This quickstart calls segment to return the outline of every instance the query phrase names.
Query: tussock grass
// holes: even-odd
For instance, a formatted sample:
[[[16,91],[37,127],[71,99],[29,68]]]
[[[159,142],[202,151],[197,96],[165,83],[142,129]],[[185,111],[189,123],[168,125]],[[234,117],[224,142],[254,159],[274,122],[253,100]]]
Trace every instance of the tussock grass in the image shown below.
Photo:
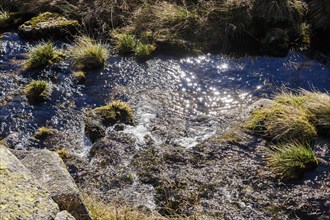
[[[247,127],[257,133],[264,135],[265,137],[274,141],[280,141],[278,142],[287,141],[293,139],[299,140],[303,139],[307,140],[314,139],[317,135],[315,127],[310,123],[308,113],[300,109],[293,106],[278,103],[274,103],[274,104],[266,108],[261,108],[253,111],[251,116],[247,123]]]
[[[107,204],[98,199],[94,196],[87,196],[87,194],[84,194],[83,196],[86,204],[90,212],[93,219],[96,220],[153,220],[160,219],[158,220],[165,219],[165,218],[151,214],[143,213],[143,212],[136,209],[130,208],[124,206],[118,207],[112,204]]]
[[[133,52],[138,42],[138,41],[134,36],[127,33],[123,33],[125,34],[118,34],[114,35],[114,37],[116,40],[116,44],[115,48],[120,52],[118,53],[124,54],[128,54]]]
[[[47,81],[39,80],[34,80],[32,81],[24,87],[24,92],[26,96],[30,103],[33,103],[31,104],[42,102],[47,100],[50,98],[52,90],[51,86]]]
[[[312,92],[305,90],[301,90],[296,94],[289,92],[285,92],[278,95],[275,100],[278,103],[295,106],[308,114],[309,120],[311,123],[317,127],[319,131],[324,130],[330,130],[330,95],[325,93],[316,92]]]
[[[127,33],[123,33],[121,34],[114,34],[114,36],[113,36],[116,40],[116,44],[115,48],[122,54],[127,54],[134,53],[135,56],[139,59],[143,59],[147,58],[155,51],[156,47],[155,45],[147,43],[144,43],[142,40],[138,39],[133,35]]]
[[[61,60],[63,56],[63,54],[57,51],[53,43],[49,42],[42,42],[31,48],[30,49],[27,55],[28,59],[24,62],[24,67],[27,69],[31,69],[41,67],[55,63]]]
[[[95,196],[88,195],[84,192],[83,196],[85,203],[91,214],[94,220],[192,220],[205,219],[197,217],[199,216],[188,217],[176,215],[174,216],[161,216],[160,214],[148,211],[139,210],[139,209],[124,205],[117,205],[113,203],[106,203],[99,199]]]
[[[69,154],[67,150],[64,148],[54,151],[63,159],[67,159]]]
[[[265,160],[269,169],[283,181],[288,181],[298,179],[302,177],[305,172],[316,168],[318,164],[318,160],[308,144],[303,144],[296,142],[290,144],[282,145],[276,147],[271,151],[269,153]]]
[[[77,38],[74,44],[71,48],[70,53],[74,66],[75,66],[80,69],[87,69],[98,68],[103,67],[105,62],[108,58],[109,56],[108,47],[107,45],[100,42],[98,42],[88,37],[84,36],[82,37]]]
[[[2,10],[0,10],[0,27],[5,24],[9,21],[10,21],[11,18],[10,13]]]
[[[287,141],[292,139],[301,140],[303,139],[310,140],[317,137],[317,133],[321,134],[330,132],[330,98],[329,94],[317,92],[310,92],[306,90],[301,90],[296,93],[288,92],[284,92],[276,96],[272,105],[258,109],[253,111],[247,122],[247,128],[263,135],[267,138],[277,141]]]
[[[84,71],[79,70],[77,71],[73,71],[73,73],[72,73],[75,80],[79,82],[80,83],[84,82],[86,79],[86,75]]]
[[[137,58],[142,59],[149,57],[155,50],[156,48],[154,45],[142,43],[143,42],[138,42],[135,48],[134,49],[134,53]]]
[[[41,140],[39,139],[44,139],[48,137],[50,135],[54,134],[55,132],[55,130],[50,128],[45,127],[41,127],[35,132],[34,136],[35,138]]]
[[[170,3],[166,2],[156,2],[154,5],[146,4],[135,11],[133,16],[132,21],[131,27],[137,35],[140,35],[147,31],[151,31],[160,38],[165,39],[180,38],[184,38],[189,36],[190,38],[194,37],[194,32],[199,28],[199,24],[202,19],[195,10],[189,10],[185,7]]]
[[[306,14],[307,10],[306,6],[304,2],[300,0],[271,0],[267,1],[261,0],[257,0],[254,4],[254,6],[256,11],[256,15],[264,19],[268,22],[270,23],[283,21],[284,20],[288,20],[295,24],[299,23],[302,18],[302,16]]]
[[[325,130],[330,131],[330,95],[328,94],[317,92],[311,92],[304,90],[303,89],[302,93],[306,100],[302,103],[302,107],[312,114],[312,120],[314,124],[318,127],[318,130]]]

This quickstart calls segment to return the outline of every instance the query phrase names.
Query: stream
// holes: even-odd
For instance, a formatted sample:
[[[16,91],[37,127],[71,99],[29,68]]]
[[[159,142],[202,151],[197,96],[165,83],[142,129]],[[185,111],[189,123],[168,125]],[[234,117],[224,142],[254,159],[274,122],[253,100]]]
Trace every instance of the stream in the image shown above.
[[[330,91],[330,67],[309,58],[300,52],[290,51],[287,57],[281,58],[262,56],[255,57],[251,56],[238,57],[226,55],[214,55],[208,54],[196,57],[176,58],[165,56],[157,56],[145,62],[139,62],[133,57],[111,56],[102,70],[87,72],[86,83],[78,84],[72,75],[72,70],[68,59],[58,64],[39,70],[25,72],[21,66],[29,47],[35,43],[23,40],[14,32],[7,32],[2,35],[0,47],[0,139],[7,138],[14,149],[24,149],[31,148],[31,137],[40,126],[52,127],[64,133],[66,139],[73,147],[70,151],[82,157],[87,155],[92,145],[84,134],[84,118],[87,111],[93,108],[107,104],[110,100],[123,100],[128,102],[134,110],[135,125],[125,125],[121,132],[135,139],[134,147],[138,150],[150,145],[158,147],[165,144],[190,150],[216,134],[228,131],[248,105],[261,98],[270,98],[282,89],[304,89],[325,92]],[[251,191],[260,192],[266,190],[268,194],[258,195],[260,205],[272,200],[272,191],[267,191],[262,184],[245,188],[237,188],[239,184],[245,184],[242,179],[237,179],[227,176],[217,183],[226,184],[214,197],[224,206],[218,212],[235,213],[234,207],[245,211],[240,214],[227,214],[224,219],[243,219],[248,216],[255,219],[265,215],[255,203],[252,207],[248,200],[240,199],[240,190],[244,191],[246,197]],[[36,105],[30,105],[22,92],[22,86],[32,79],[45,79],[50,81],[53,87],[51,101]],[[142,200],[152,208],[156,202],[146,193]],[[329,172],[321,169],[319,178],[329,178]],[[255,157],[239,148],[237,152],[250,158]],[[67,49],[67,43],[55,42],[58,48]],[[126,192],[138,192],[134,183]],[[280,195],[274,195],[274,201],[281,202]],[[301,191],[298,185],[292,193]],[[141,192],[154,190],[145,187]],[[248,159],[242,167],[248,167]],[[230,170],[229,162],[224,168]],[[240,159],[228,156],[229,160]],[[214,202],[204,206],[218,204]],[[222,151],[226,156],[226,149]],[[214,167],[221,166],[214,163]],[[325,155],[330,155],[328,150]],[[198,174],[192,174],[197,178]]]

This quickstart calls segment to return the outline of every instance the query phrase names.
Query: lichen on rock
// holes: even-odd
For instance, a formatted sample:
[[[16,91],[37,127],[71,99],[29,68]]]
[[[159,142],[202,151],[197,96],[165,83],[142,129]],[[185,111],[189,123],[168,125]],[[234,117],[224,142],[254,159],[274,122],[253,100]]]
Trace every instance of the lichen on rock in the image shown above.
[[[58,205],[54,202],[45,189],[40,185],[27,168],[23,166],[21,162],[6,148],[4,146],[0,146],[0,207],[1,219],[8,220],[14,219],[37,220],[49,220],[53,219],[59,211]]]
[[[57,153],[46,150],[41,150],[27,155],[22,161],[22,162],[42,184],[46,186],[50,194],[53,199],[59,206],[61,210],[66,210],[72,214],[76,219],[87,220],[91,219],[89,212],[85,206],[79,191],[72,178],[66,168],[65,165]]]

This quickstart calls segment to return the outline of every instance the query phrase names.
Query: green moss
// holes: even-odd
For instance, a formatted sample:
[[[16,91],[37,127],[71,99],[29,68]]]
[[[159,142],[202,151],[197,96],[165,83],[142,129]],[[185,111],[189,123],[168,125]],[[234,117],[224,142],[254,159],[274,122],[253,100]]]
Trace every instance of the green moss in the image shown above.
[[[30,103],[34,104],[48,100],[50,98],[52,90],[51,85],[46,81],[34,80],[24,87],[24,92],[26,96]]]
[[[39,15],[24,23],[24,26],[28,26],[34,28],[41,28],[59,26],[65,27],[70,26],[78,26],[78,22],[74,20],[69,20],[62,16],[58,14],[49,12],[46,12]]]
[[[28,58],[24,63],[25,68],[27,69],[31,69],[41,67],[48,65],[50,65],[59,61],[63,58],[63,54],[57,51],[53,44],[50,42],[42,42],[37,45],[31,48],[30,49],[28,53]]]
[[[95,114],[101,118],[103,124],[107,125],[105,126],[112,125],[118,122],[121,123],[132,123],[133,119],[133,112],[131,108],[126,102],[120,101],[114,101],[112,102],[106,106],[99,107],[92,110]]]
[[[288,181],[298,179],[302,177],[305,172],[316,168],[318,164],[318,161],[315,154],[307,144],[294,143],[292,144],[284,145],[274,148],[265,159],[266,162],[271,171],[276,175],[283,181]]]
[[[109,56],[108,47],[107,45],[96,41],[88,37],[81,37],[76,40],[76,41],[70,51],[73,62],[74,65],[78,68],[83,69],[87,69],[98,68],[102,67]]]

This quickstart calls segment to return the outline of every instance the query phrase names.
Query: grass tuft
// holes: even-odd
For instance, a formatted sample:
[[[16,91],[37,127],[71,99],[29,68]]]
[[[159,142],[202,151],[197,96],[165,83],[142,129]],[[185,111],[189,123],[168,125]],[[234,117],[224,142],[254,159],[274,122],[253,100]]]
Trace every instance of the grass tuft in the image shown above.
[[[124,34],[117,34],[114,36],[116,40],[116,44],[115,48],[120,52],[118,53],[125,54],[129,54],[133,52],[138,42],[138,40],[132,35],[126,33]]]
[[[67,150],[65,148],[61,148],[63,149],[56,150],[56,154],[57,152],[59,156],[63,159],[67,159],[68,158],[68,154],[69,154]]]
[[[79,83],[83,83],[86,79],[86,75],[84,71],[79,70],[77,71],[73,71],[73,73],[72,73],[75,80]]]
[[[266,162],[271,171],[280,178],[280,180],[285,182],[298,179],[302,177],[306,171],[312,170],[316,168],[318,164],[318,161],[315,154],[307,144],[303,144],[296,142],[295,143],[284,145],[279,146],[274,148],[265,159]]]
[[[305,90],[300,90],[298,94],[294,94],[289,92],[282,93],[276,97],[275,102],[287,105],[291,105],[304,111],[308,114],[309,120],[312,124],[318,128],[318,131],[322,133],[325,130],[330,132],[330,98],[329,94],[317,92],[312,92]]]
[[[295,94],[291,92],[284,92],[276,96],[273,104],[269,106],[254,110],[247,122],[247,128],[255,132],[263,135],[267,138],[277,141],[288,141],[292,139],[299,140],[311,140],[317,137],[317,134],[330,134],[330,98],[329,94],[317,92],[310,92],[306,90],[301,90]]]
[[[83,37],[79,37],[75,42],[73,46],[70,51],[73,62],[73,63],[77,68],[82,69],[87,69],[98,68],[103,67],[105,62],[108,58],[109,57],[108,46],[105,44],[96,41],[88,37],[84,36]]]
[[[103,124],[107,125],[112,125],[118,122],[123,123],[128,123],[128,124],[132,123],[133,119],[133,111],[131,107],[125,102],[121,101],[112,101],[110,104],[96,108],[92,111],[95,112],[101,119]]]
[[[157,220],[162,220],[168,219],[157,215],[157,216],[153,214],[150,213],[148,214],[138,210],[138,209],[129,208],[124,206],[118,207],[115,205],[111,204],[107,204],[105,203],[93,196],[88,196],[85,194],[83,195],[86,205],[90,211],[91,215],[94,220]]]
[[[31,69],[41,67],[48,65],[50,65],[59,61],[60,61],[63,56],[63,54],[57,51],[56,50],[55,46],[50,42],[42,42],[37,45],[33,47],[31,47],[28,53],[28,58],[25,62],[24,65],[26,69]]]
[[[305,90],[301,91],[305,98],[305,102],[301,103],[304,109],[312,114],[312,119],[311,119],[321,133],[324,131],[329,133],[330,129],[330,98],[329,94],[322,93],[318,92],[311,92]]]
[[[134,53],[136,57],[140,59],[144,59],[148,57],[155,51],[156,47],[154,45],[142,43],[143,42],[138,42],[135,48],[134,49]]]
[[[39,80],[34,80],[24,87],[24,92],[29,102],[33,104],[42,102],[47,100],[50,99],[51,94],[52,90],[51,86],[47,81]]]
[[[303,140],[301,139],[308,140],[314,139],[317,135],[315,127],[310,123],[308,113],[300,109],[290,105],[282,104],[278,103],[274,103],[274,104],[265,108],[261,108],[256,110],[252,112],[251,116],[247,122],[247,128],[255,132],[265,136],[265,137],[274,141],[280,141],[278,142],[287,141],[292,139]]]
[[[10,21],[11,18],[10,13],[2,10],[0,10],[0,28],[3,24],[4,25],[9,21]]]
[[[50,128],[45,127],[41,127],[35,132],[34,136],[36,139],[41,140],[45,139],[51,135],[55,133],[55,130]]]

